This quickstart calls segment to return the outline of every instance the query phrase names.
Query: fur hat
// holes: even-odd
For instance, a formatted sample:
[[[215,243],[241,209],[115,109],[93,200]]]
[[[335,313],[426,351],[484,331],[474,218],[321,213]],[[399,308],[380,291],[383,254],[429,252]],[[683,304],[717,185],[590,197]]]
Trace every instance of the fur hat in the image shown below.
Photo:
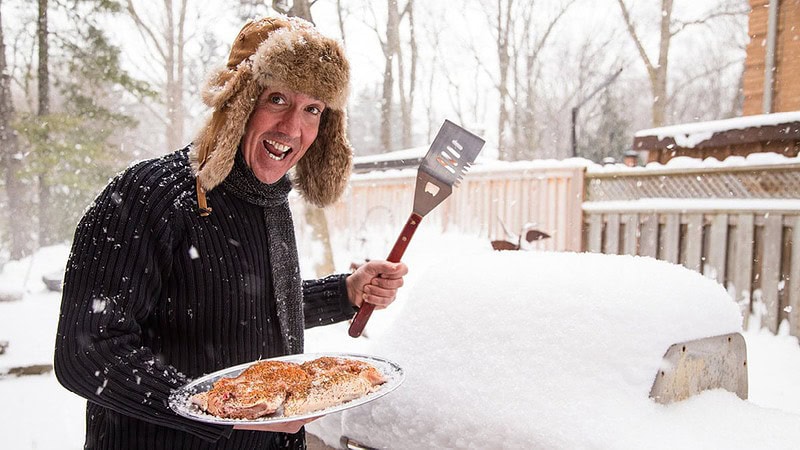
[[[202,91],[203,102],[214,110],[194,141],[190,155],[193,170],[197,179],[198,200],[201,211],[207,213],[211,210],[205,206],[205,192],[213,189],[225,179],[232,169],[235,156],[247,122],[263,89],[268,86],[283,86],[323,101],[326,105],[321,117],[317,137],[294,169],[294,184],[308,202],[321,207],[335,202],[346,187],[352,164],[352,152],[346,136],[345,106],[348,94],[349,65],[339,42],[321,35],[308,21],[284,16],[273,16],[246,23],[233,43],[226,67],[220,68],[211,74]]]

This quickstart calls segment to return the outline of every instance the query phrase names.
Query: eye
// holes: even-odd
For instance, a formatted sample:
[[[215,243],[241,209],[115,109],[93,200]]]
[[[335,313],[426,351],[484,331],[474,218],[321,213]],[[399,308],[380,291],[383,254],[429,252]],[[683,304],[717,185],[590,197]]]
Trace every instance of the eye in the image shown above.
[[[312,106],[314,105],[306,107],[306,111],[316,116],[321,114],[322,112],[322,108],[318,106]]]
[[[270,95],[269,96],[269,102],[273,104],[282,105],[287,103],[286,99],[281,95],[279,94],[272,94]]]

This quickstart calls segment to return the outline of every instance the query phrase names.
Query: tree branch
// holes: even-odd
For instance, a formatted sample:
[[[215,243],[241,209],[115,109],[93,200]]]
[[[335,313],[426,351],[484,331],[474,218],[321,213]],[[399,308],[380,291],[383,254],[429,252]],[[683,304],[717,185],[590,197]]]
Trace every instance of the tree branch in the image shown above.
[[[650,76],[651,80],[655,80],[656,76],[656,72],[645,50],[642,45],[631,20],[629,12],[623,1],[624,0],[618,0],[619,5],[629,34],[633,40]]]
[[[733,17],[747,15],[748,11],[743,10],[739,11],[720,11],[712,12],[708,15],[702,18],[686,22],[677,21],[677,28],[673,31],[671,31],[671,36],[674,36],[688,27],[698,25],[708,25],[707,22],[720,17]]]
[[[144,23],[133,5],[132,0],[127,0],[127,4],[126,8],[130,16],[134,21],[141,36],[146,40],[149,38],[149,40],[155,47],[157,52],[165,62],[167,59],[167,55],[164,49],[159,45],[159,41],[156,37],[154,32]]]

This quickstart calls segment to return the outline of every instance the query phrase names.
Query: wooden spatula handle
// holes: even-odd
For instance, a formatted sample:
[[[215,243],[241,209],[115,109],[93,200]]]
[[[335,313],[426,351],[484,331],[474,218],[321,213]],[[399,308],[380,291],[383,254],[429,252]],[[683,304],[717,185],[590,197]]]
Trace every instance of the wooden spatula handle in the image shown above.
[[[401,259],[422,218],[420,214],[412,213],[405,225],[400,235],[394,245],[387,259],[390,262],[399,262]],[[374,304],[363,302],[358,312],[355,316],[349,329],[349,336],[356,338],[360,336],[374,309]]]

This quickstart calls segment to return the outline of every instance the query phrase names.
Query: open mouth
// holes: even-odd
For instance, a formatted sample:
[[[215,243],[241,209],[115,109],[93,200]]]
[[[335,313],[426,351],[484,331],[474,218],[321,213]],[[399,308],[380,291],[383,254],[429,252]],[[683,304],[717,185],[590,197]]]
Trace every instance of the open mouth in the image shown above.
[[[283,160],[292,150],[290,146],[268,139],[264,139],[262,142],[263,147],[265,148],[266,152],[270,158],[274,160],[279,161]]]

